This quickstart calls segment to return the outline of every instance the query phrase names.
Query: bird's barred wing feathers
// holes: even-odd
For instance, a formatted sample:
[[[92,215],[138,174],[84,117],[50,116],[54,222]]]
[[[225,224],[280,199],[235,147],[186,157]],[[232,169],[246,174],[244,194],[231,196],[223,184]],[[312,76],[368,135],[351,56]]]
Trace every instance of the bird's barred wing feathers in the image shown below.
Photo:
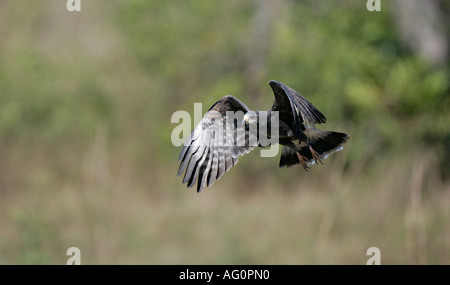
[[[183,183],[187,183],[187,187],[192,187],[197,181],[197,191],[201,192],[205,186],[209,187],[238,162],[238,157],[243,155],[249,152],[256,147],[249,144],[249,133],[241,124],[243,115],[250,110],[246,105],[236,98],[230,95],[223,97],[212,106],[192,132],[184,144],[179,156],[180,166],[178,172],[178,176],[185,172]]]

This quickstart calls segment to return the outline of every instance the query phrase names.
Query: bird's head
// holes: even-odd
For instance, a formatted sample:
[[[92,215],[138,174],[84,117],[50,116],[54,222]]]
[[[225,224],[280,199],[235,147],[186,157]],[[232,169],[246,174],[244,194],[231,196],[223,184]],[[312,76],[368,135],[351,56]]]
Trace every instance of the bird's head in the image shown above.
[[[242,123],[243,125],[247,125],[256,124],[258,120],[258,111],[250,111],[245,114],[244,115]]]

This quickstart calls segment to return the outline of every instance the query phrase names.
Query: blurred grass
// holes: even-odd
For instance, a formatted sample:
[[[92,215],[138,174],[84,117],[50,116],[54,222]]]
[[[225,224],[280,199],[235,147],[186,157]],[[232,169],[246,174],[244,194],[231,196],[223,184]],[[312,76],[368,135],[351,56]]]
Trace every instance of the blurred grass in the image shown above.
[[[183,188],[173,177],[171,169],[161,169],[153,184],[139,183],[128,162],[121,162],[119,169],[112,169],[110,154],[102,144],[94,147],[77,168],[82,168],[81,181],[57,186],[60,179],[47,169],[35,170],[43,164],[30,165],[34,174],[30,185],[24,189],[17,189],[18,193],[8,193],[1,202],[1,263],[24,263],[65,264],[64,250],[73,245],[81,248],[83,264],[282,264],[365,264],[365,250],[373,245],[381,248],[383,264],[442,264],[448,262],[449,242],[448,204],[450,200],[448,185],[442,185],[432,165],[435,158],[430,153],[423,159],[391,154],[394,162],[389,170],[379,161],[364,169],[365,176],[357,169],[352,169],[352,175],[344,175],[340,170],[346,158],[329,159],[326,165],[309,173],[294,169],[287,170],[298,178],[294,181],[284,182],[269,176],[261,177],[239,178],[237,172],[245,166],[239,165],[229,173],[229,179],[223,179],[210,191],[199,195]]]
[[[366,264],[366,249],[373,246],[380,247],[382,264],[448,264],[450,249],[450,190],[448,166],[450,113],[448,64],[443,68],[433,68],[402,44],[393,28],[390,12],[368,14],[356,1],[344,1],[340,4],[284,1],[272,10],[276,17],[261,34],[253,23],[259,2],[228,1],[224,3],[209,1],[162,2],[137,0],[124,2],[82,1],[82,13],[68,13],[62,1],[47,0],[38,2],[1,1],[0,6],[0,221],[0,264],[65,264],[67,247],[80,247],[84,264]],[[299,168],[278,169],[278,158],[260,158],[257,150],[241,158],[239,164],[211,188],[200,194],[186,188],[176,176],[178,149],[171,144],[170,135],[174,125],[169,122],[173,112],[182,109],[193,113],[193,102],[203,102],[203,112],[222,95],[234,94],[255,109],[266,109],[274,100],[267,83],[271,78],[286,83],[310,99],[327,117],[330,122],[320,128],[348,132],[351,137],[344,150],[327,159],[324,166],[314,166],[310,173]],[[267,50],[259,50],[260,59],[251,59],[252,52],[262,41]],[[257,72],[249,68],[253,60],[261,60]],[[266,39],[250,35],[256,31]]]

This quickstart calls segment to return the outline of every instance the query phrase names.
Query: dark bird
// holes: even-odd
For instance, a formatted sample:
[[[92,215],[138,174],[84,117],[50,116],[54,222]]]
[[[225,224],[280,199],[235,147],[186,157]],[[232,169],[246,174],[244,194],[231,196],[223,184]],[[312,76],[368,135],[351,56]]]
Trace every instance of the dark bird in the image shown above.
[[[282,83],[272,80],[269,84],[274,92],[275,100],[269,111],[252,111],[242,102],[233,96],[229,95],[223,97],[214,103],[184,143],[179,157],[180,165],[178,172],[178,176],[185,172],[183,183],[187,183],[187,187],[192,187],[197,181],[197,192],[203,191],[205,185],[209,187],[238,162],[238,157],[248,153],[255,148],[269,146],[262,143],[264,138],[278,142],[282,147],[281,157],[279,167],[289,167],[299,164],[307,171],[313,163],[320,163],[331,154],[342,149],[342,144],[348,140],[349,136],[344,133],[316,129],[314,125],[327,122],[325,116],[300,94]],[[272,135],[274,120],[278,116],[274,126],[277,127]]]

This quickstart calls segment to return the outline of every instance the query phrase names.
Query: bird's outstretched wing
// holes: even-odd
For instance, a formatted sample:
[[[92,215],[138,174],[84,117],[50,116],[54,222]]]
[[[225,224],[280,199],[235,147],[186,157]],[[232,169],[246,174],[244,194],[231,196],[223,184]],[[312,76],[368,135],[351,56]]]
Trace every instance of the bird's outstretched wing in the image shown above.
[[[300,123],[318,124],[326,122],[326,118],[318,109],[314,107],[310,101],[291,88],[279,82],[272,80],[269,84],[274,92],[275,100],[271,109],[271,111],[279,111],[279,118],[298,132],[300,129]]]
[[[178,172],[178,177],[185,171],[183,183],[187,183],[187,187],[192,187],[197,180],[197,192],[202,191],[205,186],[209,187],[234,165],[238,162],[238,157],[244,155],[253,149],[258,145],[250,145],[249,139],[252,135],[241,124],[243,116],[250,110],[245,104],[233,96],[227,95],[218,100],[208,111],[190,135],[184,144],[179,156],[180,166]]]

